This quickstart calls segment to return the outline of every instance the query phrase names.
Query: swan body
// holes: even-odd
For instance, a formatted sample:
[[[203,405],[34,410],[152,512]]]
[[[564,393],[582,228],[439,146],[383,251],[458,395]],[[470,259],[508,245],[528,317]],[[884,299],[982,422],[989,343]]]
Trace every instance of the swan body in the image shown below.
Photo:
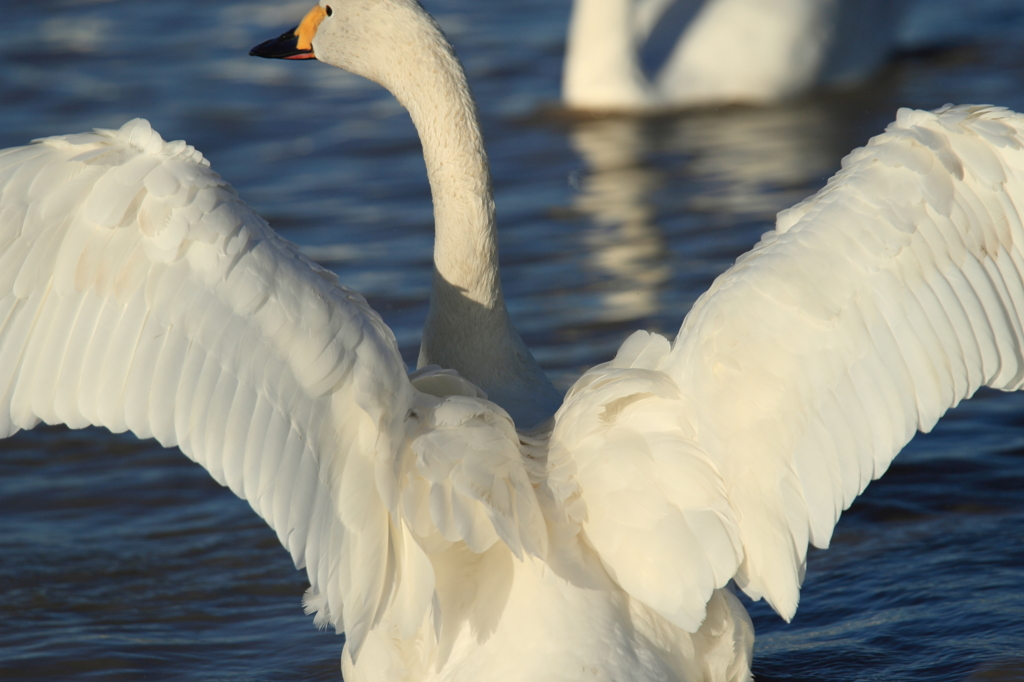
[[[848,84],[865,78],[882,66],[892,47],[901,3],[876,0],[575,0],[569,26],[562,86],[563,102],[572,109],[638,111],[733,103],[767,104],[791,97],[818,84]],[[641,52],[648,41],[665,42],[665,31],[673,38],[666,57],[651,70],[644,68]],[[655,31],[662,24],[682,27]]]
[[[142,120],[116,130],[50,138],[0,153],[0,436],[40,423],[96,424],[179,447],[264,517],[311,583],[304,604],[318,624],[346,632],[342,673],[349,682],[388,680],[749,680],[753,629],[729,582],[791,619],[796,609],[809,544],[827,547],[838,516],[913,436],[983,384],[1011,391],[1024,383],[1024,230],[1016,207],[1024,196],[1024,116],[994,107],[951,107],[935,112],[901,110],[886,132],[851,154],[824,190],[794,207],[693,306],[674,342],[640,330],[625,341],[615,358],[584,373],[548,419],[553,392],[508,320],[498,280],[493,203],[475,109],[458,62],[439,29],[415,0],[350,0],[318,4],[298,28],[253,50],[264,56],[318,59],[379,81],[405,103],[420,133],[435,204],[435,276],[421,362],[437,363],[407,375],[392,334],[366,302],[278,237],[185,142],[166,142]]]

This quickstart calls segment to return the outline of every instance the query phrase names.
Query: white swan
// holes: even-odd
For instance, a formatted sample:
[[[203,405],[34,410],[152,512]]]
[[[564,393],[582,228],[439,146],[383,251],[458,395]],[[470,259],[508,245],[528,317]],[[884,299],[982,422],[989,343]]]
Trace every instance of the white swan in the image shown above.
[[[112,131],[51,138],[0,154],[0,436],[43,421],[102,425],[177,445],[266,518],[311,583],[305,603],[317,620],[347,633],[341,668],[346,680],[744,680],[750,677],[752,625],[727,583],[768,601],[787,619],[796,609],[808,543],[826,547],[839,515],[915,433],[983,384],[1011,390],[1024,382],[1024,232],[1016,206],[1024,196],[1024,117],[993,107],[955,107],[935,113],[903,110],[887,132],[851,154],[824,191],[780,215],[777,228],[716,281],[687,317],[675,342],[641,331],[628,338],[612,361],[589,370],[571,389],[552,420],[526,434],[514,428],[547,414],[553,394],[508,322],[498,283],[491,194],[476,116],[462,70],[439,29],[415,0],[324,0],[291,32],[254,50],[267,57],[316,58],[379,81],[409,109],[423,141],[436,215],[435,286],[421,360],[457,367],[462,375],[429,369],[409,379],[389,330],[363,300],[279,238],[182,142],[166,143],[141,120]]]
[[[728,103],[768,104],[792,96],[819,84],[848,84],[865,78],[877,70],[889,55],[904,5],[903,0],[574,0],[568,33],[561,94],[567,107],[585,110],[643,111]],[[669,43],[666,57],[648,73],[641,61],[641,50],[647,42]],[[656,33],[659,24],[666,27]]]

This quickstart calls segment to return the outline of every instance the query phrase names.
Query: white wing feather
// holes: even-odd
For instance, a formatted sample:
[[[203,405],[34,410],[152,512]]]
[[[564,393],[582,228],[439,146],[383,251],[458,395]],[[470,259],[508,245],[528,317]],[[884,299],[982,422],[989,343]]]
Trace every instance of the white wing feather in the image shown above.
[[[545,530],[508,415],[475,393],[440,398],[416,390],[409,381],[393,335],[365,301],[277,236],[209,167],[200,154],[182,142],[165,143],[144,120],[134,120],[118,130],[45,139],[31,146],[0,152],[0,438],[43,421],[78,427],[95,424],[176,445],[249,504],[271,525],[299,568],[306,567],[311,585],[307,600],[319,623],[345,630],[353,659],[368,631],[388,608],[408,631],[420,626],[434,602],[434,575],[424,549],[435,535],[481,552],[502,538],[514,552],[544,553]],[[430,506],[414,505],[416,490],[430,489]]]
[[[945,411],[984,385],[1012,391],[1024,383],[1024,235],[1016,202],[1024,200],[1024,116],[992,107],[952,107],[935,113],[903,110],[887,131],[850,155],[823,191],[779,216],[777,229],[719,278],[689,313],[674,344],[641,331],[625,343],[615,360],[588,372],[571,391],[556,419],[550,456],[561,473],[561,498],[586,504],[576,515],[583,537],[624,590],[691,632],[703,620],[706,597],[732,577],[753,598],[765,597],[788,620],[796,610],[808,543],[825,548],[840,514],[891,461],[918,429],[928,431]]]

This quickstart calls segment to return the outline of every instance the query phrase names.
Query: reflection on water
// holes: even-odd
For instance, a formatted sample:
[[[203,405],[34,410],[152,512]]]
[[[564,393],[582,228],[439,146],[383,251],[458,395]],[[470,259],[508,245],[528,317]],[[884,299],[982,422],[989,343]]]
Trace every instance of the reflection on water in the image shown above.
[[[850,150],[840,146],[844,121],[823,102],[814,100],[797,104],[763,109],[735,108],[719,112],[705,112],[682,119],[669,130],[664,141],[668,148],[691,158],[687,172],[718,188],[715,192],[692,197],[693,210],[740,214],[775,213],[807,195],[809,189],[833,172],[838,157]]]
[[[776,213],[814,192],[835,169],[840,158],[853,147],[850,126],[842,106],[845,99],[814,99],[772,108],[731,107],[718,110],[701,110],[670,117],[641,118],[627,117],[586,118],[569,123],[569,140],[585,166],[573,179],[578,192],[572,198],[572,208],[587,219],[582,227],[590,285],[599,293],[591,322],[642,322],[662,311],[675,310],[679,324],[688,305],[672,308],[663,296],[676,264],[669,258],[671,237],[665,233],[695,214],[728,217],[728,225],[740,217],[749,217],[762,232],[772,225]],[[706,223],[688,226],[702,231]],[[749,247],[749,240],[742,243],[742,251]]]
[[[592,225],[586,230],[584,241],[588,248],[588,267],[606,276],[608,285],[599,298],[602,310],[598,318],[603,321],[633,320],[654,314],[658,308],[658,288],[668,280],[669,268],[665,260],[665,240],[656,221],[651,196],[664,180],[656,170],[644,163],[647,150],[643,120],[623,118],[583,121],[571,130],[571,143],[587,166],[574,201],[574,208],[591,218]]]

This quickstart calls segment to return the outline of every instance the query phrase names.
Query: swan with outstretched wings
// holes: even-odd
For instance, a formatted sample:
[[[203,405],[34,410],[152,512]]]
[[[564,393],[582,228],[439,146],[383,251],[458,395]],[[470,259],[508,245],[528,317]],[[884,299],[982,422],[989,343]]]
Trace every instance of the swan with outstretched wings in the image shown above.
[[[46,422],[103,426],[176,446],[252,505],[310,577],[305,603],[318,622],[346,633],[342,670],[346,680],[749,680],[753,628],[730,583],[790,618],[796,610],[808,545],[827,546],[838,516],[913,436],[983,384],[1010,391],[1024,382],[1024,233],[1016,205],[1024,196],[1024,117],[993,107],[948,107],[935,113],[903,110],[886,132],[852,153],[823,191],[779,215],[778,227],[718,279],[687,316],[675,341],[637,331],[610,361],[585,373],[561,400],[510,323],[499,283],[493,200],[479,128],[462,69],[436,24],[414,0],[322,1],[296,29],[253,49],[258,56],[323,61],[381,82],[407,107],[421,136],[436,214],[434,288],[417,371],[408,375],[390,331],[361,298],[276,235],[187,144],[165,141],[140,119],[111,130],[45,139],[0,153],[0,435]]]

